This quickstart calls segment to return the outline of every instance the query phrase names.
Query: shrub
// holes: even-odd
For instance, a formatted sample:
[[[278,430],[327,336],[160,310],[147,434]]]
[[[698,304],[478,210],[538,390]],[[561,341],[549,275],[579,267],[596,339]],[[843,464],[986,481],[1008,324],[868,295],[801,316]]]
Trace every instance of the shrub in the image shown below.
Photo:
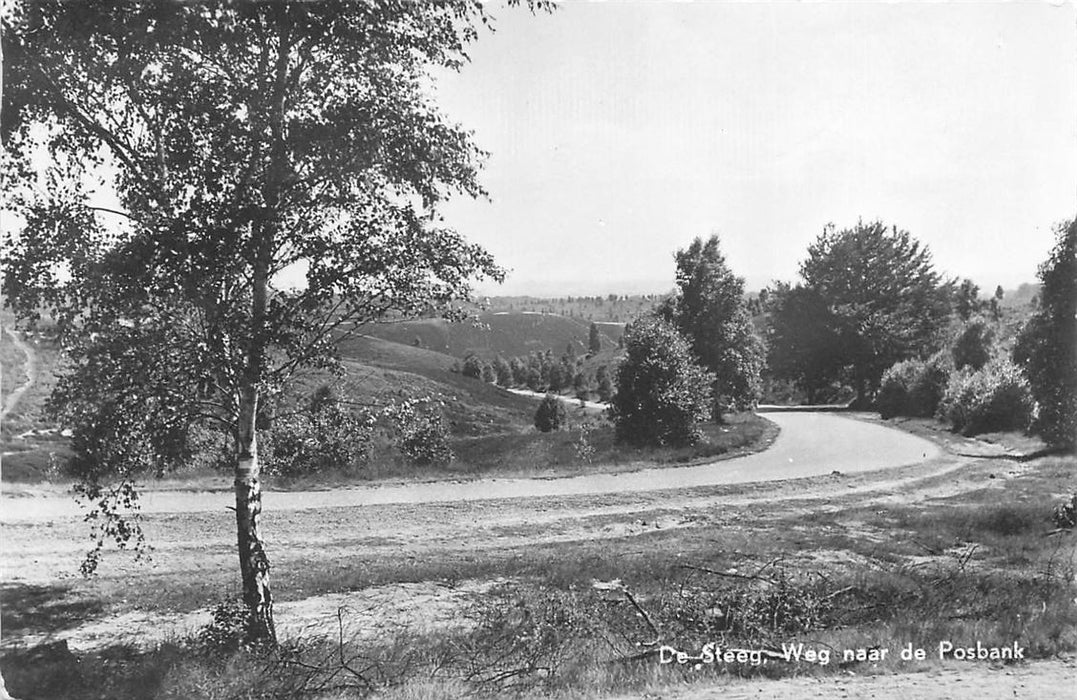
[[[937,354],[926,361],[913,359],[899,362],[892,366],[884,373],[879,393],[876,400],[876,406],[884,419],[895,416],[928,417],[935,415],[948,383],[950,374],[950,369],[943,355]]]
[[[483,363],[476,355],[468,355],[465,359],[462,368],[462,374],[467,377],[478,379],[481,379],[482,375]]]
[[[558,397],[547,393],[536,410],[534,417],[534,426],[542,432],[549,432],[562,429],[567,420],[567,413],[563,403]]]
[[[229,598],[221,601],[212,609],[213,620],[200,628],[197,635],[198,643],[202,650],[211,654],[234,652],[241,646],[246,636],[247,625],[249,613],[247,607],[241,599]]]
[[[392,407],[387,412],[396,427],[396,448],[414,464],[421,465],[438,464],[442,465],[450,463],[455,457],[448,440],[448,430],[439,409],[426,400],[410,400]]]
[[[940,407],[940,415],[951,422],[954,430],[966,435],[1005,430],[1025,430],[1033,417],[1034,404],[1028,383],[1018,368],[1006,359],[996,359],[977,371],[963,370],[952,374]]]
[[[967,321],[955,339],[951,349],[955,369],[970,367],[974,370],[980,370],[990,359],[995,337],[995,332],[993,327],[984,317],[979,316]]]
[[[373,417],[363,413],[355,412],[342,405],[328,393],[320,391],[314,395],[307,409],[275,419],[271,430],[266,431],[262,452],[267,473],[288,477],[307,475],[327,469],[347,469],[363,463],[369,456],[373,431]]]
[[[702,434],[698,424],[711,416],[711,388],[714,382],[714,375],[700,367],[694,360],[686,340],[667,322],[655,317],[643,317],[627,326],[624,334],[625,356],[617,368],[617,390],[611,401],[610,414],[615,423],[618,441],[641,444],[681,446],[695,444]]]

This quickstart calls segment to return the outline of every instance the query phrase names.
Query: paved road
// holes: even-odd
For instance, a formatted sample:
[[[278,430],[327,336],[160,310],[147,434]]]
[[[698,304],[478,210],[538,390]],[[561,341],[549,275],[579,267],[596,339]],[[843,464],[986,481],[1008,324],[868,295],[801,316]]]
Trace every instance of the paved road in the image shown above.
[[[767,414],[782,430],[770,449],[751,455],[698,466],[657,468],[622,474],[597,474],[549,479],[485,479],[468,481],[358,487],[325,491],[265,492],[263,505],[268,512],[395,503],[422,503],[634,492],[788,479],[829,474],[836,470],[845,473],[878,470],[917,463],[938,455],[940,448],[926,440],[897,430],[833,414],[819,413],[776,412]],[[141,498],[144,513],[208,512],[224,510],[234,502],[229,492],[146,491]],[[73,515],[78,511],[70,498],[52,495],[39,497],[5,498],[0,502],[0,521],[8,522],[42,520]]]

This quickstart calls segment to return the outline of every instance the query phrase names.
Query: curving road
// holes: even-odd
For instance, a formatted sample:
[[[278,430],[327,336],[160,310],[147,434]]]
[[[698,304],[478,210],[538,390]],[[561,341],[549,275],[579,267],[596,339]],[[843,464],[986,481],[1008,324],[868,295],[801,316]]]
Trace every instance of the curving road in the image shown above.
[[[325,491],[264,492],[264,509],[272,512],[396,503],[424,503],[636,492],[778,480],[824,475],[837,471],[848,473],[877,470],[918,463],[936,456],[941,450],[932,442],[897,430],[829,413],[793,412],[766,413],[782,430],[772,446],[756,454],[696,466],[656,468],[621,474],[596,474],[549,479],[490,479],[358,487]],[[231,492],[144,491],[140,500],[144,513],[173,513],[222,511],[233,503]],[[42,497],[4,498],[0,507],[0,521],[9,522],[41,520],[78,514],[78,509],[69,497],[51,495]]]

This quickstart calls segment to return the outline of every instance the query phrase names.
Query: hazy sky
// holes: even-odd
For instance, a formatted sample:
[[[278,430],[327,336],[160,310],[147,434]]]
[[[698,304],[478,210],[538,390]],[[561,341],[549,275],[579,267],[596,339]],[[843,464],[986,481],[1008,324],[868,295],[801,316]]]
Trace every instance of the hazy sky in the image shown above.
[[[910,231],[932,249],[937,268],[950,275],[971,277],[988,291],[1030,281],[1052,245],[1052,225],[1077,215],[1077,12],[1073,6],[1030,2],[915,4],[610,2],[562,4],[552,15],[532,15],[524,9],[495,10],[497,33],[483,35],[471,49],[472,64],[440,81],[438,96],[448,114],[474,131],[477,143],[491,153],[483,179],[493,201],[456,200],[444,210],[448,221],[490,250],[512,273],[504,286],[482,285],[483,292],[501,294],[580,294],[665,291],[673,285],[672,253],[695,237],[718,233],[731,267],[755,289],[775,279],[792,280],[809,244],[829,221],[843,227],[876,217]]]

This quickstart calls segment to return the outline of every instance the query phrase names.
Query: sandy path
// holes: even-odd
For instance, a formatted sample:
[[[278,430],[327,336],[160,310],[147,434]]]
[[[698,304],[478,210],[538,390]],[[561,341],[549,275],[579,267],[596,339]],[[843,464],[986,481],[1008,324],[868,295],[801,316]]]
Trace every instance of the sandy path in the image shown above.
[[[25,370],[27,377],[27,381],[14,390],[11,394],[5,397],[2,410],[0,410],[0,420],[4,419],[14,410],[21,398],[32,386],[36,379],[36,358],[32,348],[24,342],[16,331],[9,329],[3,330],[11,337],[15,346],[25,355],[26,361]]]
[[[461,482],[439,482],[317,491],[265,492],[263,499],[266,512],[376,505],[482,501],[506,499],[628,493],[773,481],[831,474],[836,471],[846,474],[890,468],[922,462],[939,455],[939,447],[927,440],[893,429],[829,413],[768,413],[782,430],[770,449],[742,457],[696,466],[646,469],[636,472],[616,474],[596,474],[550,479],[485,479]],[[230,492],[145,491],[140,498],[143,514],[223,512],[233,500]],[[40,497],[4,498],[0,502],[0,522],[32,522],[78,515],[77,505],[67,496],[49,495]]]

